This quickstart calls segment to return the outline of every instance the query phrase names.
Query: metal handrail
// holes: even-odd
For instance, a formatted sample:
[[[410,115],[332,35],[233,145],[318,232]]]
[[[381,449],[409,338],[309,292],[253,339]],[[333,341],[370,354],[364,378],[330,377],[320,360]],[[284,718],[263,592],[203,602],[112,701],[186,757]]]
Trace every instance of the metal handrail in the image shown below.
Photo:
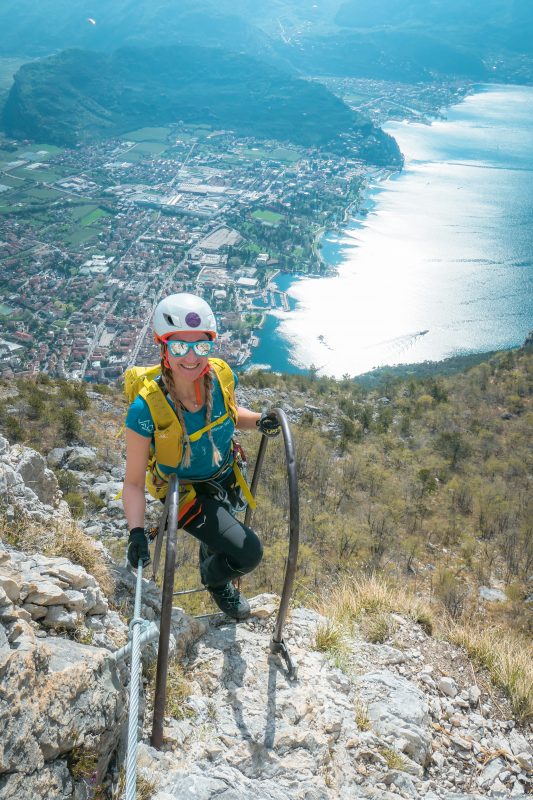
[[[154,708],[151,744],[157,749],[161,749],[163,742],[163,723],[165,706],[170,632],[172,609],[172,597],[174,585],[174,579],[179,500],[179,482],[176,474],[171,474],[169,481],[167,495],[159,531],[161,535],[166,527],[167,531],[165,563],[161,605],[161,615],[154,701]],[[157,556],[159,564],[160,544]],[[163,536],[157,538],[162,540]]]
[[[151,745],[157,749],[161,749],[163,742],[163,724],[165,705],[169,645],[176,552],[176,543],[179,503],[179,481],[174,473],[169,479],[168,490],[158,530],[153,559],[153,580],[157,574],[165,531],[167,532],[166,551],[161,607],[161,614]],[[284,582],[273,635],[270,644],[270,652],[280,654],[286,662],[289,677],[293,680],[296,676],[296,670],[282,636],[283,629],[292,592],[296,570],[299,541],[299,501],[295,453],[292,436],[285,412],[279,408],[274,408],[270,413],[275,414],[280,423],[284,441],[287,466],[289,497],[289,548],[285,568]],[[267,445],[268,437],[263,435],[260,443],[250,486],[251,493],[255,496]],[[253,512],[249,505],[245,514],[244,524],[248,526]]]
[[[284,582],[274,632],[270,644],[271,652],[280,654],[286,662],[289,678],[296,679],[296,668],[291,658],[282,636],[283,627],[285,622],[293,587],[297,564],[299,541],[299,499],[295,452],[292,435],[285,412],[280,408],[275,408],[270,412],[276,415],[280,423],[284,440],[288,480],[289,502],[289,549],[285,569]],[[268,437],[263,435],[259,448],[251,484],[251,491],[254,496],[266,450]],[[249,524],[252,514],[252,509],[248,506],[245,517],[245,525]]]

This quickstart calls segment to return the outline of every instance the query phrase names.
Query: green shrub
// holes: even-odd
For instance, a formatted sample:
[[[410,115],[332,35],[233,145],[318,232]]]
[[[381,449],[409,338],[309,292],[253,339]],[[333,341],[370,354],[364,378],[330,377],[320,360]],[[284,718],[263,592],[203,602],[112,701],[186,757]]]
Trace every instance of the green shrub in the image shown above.
[[[79,488],[79,480],[77,475],[73,471],[60,469],[56,471],[56,476],[58,481],[59,487],[63,493],[69,493],[76,492]]]
[[[76,492],[69,492],[65,494],[64,498],[68,505],[74,519],[78,519],[82,517],[85,511],[85,504],[82,495]]]

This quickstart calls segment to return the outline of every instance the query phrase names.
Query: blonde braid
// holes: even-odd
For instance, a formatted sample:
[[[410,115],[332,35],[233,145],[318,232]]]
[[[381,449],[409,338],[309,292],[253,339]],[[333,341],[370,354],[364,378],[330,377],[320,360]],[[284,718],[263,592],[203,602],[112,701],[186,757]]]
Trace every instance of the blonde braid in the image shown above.
[[[166,366],[164,356],[161,360],[161,372],[163,380],[173,402],[175,407],[175,412],[177,416],[183,432],[183,443],[184,443],[180,465],[186,468],[190,466],[191,458],[191,445],[184,420],[181,403],[177,396],[174,384],[172,372],[170,368]]]
[[[211,420],[213,401],[213,386],[214,374],[211,367],[204,377],[204,384],[206,408],[206,425],[210,424]],[[208,437],[211,443],[213,449],[212,458],[212,466],[218,466],[222,460],[222,456],[214,441],[211,428],[208,432]]]

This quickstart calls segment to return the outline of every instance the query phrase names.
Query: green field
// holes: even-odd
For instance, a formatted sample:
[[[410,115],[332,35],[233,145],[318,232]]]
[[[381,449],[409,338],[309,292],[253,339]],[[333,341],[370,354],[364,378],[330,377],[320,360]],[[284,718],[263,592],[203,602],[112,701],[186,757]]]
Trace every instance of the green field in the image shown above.
[[[125,153],[120,155],[117,160],[119,160],[122,162],[127,162],[135,164],[144,159],[147,153],[138,150],[136,146],[135,148],[129,150]]]
[[[126,133],[121,138],[127,141],[144,142],[166,142],[171,128],[163,127],[146,127]]]
[[[196,136],[190,132],[178,131],[175,136],[175,140],[180,142],[187,143],[194,141],[196,138]]]
[[[17,180],[8,174],[4,173],[0,173],[0,184],[7,186],[20,188],[21,182]]]
[[[83,218],[91,214],[98,209],[98,204],[82,204],[76,205],[72,204],[69,208],[70,213],[75,220],[81,222]]]
[[[296,148],[287,148],[281,147],[271,150],[267,150],[260,148],[248,148],[238,151],[238,155],[250,160],[274,160],[289,163],[293,163],[299,160],[302,156],[302,152]]]
[[[141,153],[144,155],[158,155],[167,149],[167,145],[163,143],[153,142],[141,142],[126,154],[127,157],[135,153]]]
[[[51,169],[40,169],[34,172],[33,171],[33,176],[36,181],[51,183],[55,182],[61,179],[66,176],[62,173]],[[26,171],[26,172],[28,176],[28,172]]]
[[[9,170],[8,174],[14,177],[19,179],[18,183],[19,187],[23,182],[30,180],[31,171],[30,174],[24,167],[20,167],[13,170]]]
[[[26,194],[31,197],[44,200],[55,200],[63,196],[61,193],[53,189],[45,187],[34,187],[29,189]]]
[[[65,238],[64,240],[66,244],[71,246],[76,247],[89,241],[96,238],[96,237],[100,229],[97,228],[78,227],[73,229]]]
[[[109,213],[98,207],[94,210],[84,216],[80,221],[81,225],[86,227],[93,224],[94,222],[103,217],[109,216]]]
[[[266,210],[258,210],[253,212],[252,217],[262,222],[265,222],[272,225],[277,225],[283,218],[281,214],[274,212]]]
[[[31,151],[34,152],[45,150],[51,155],[55,155],[64,152],[65,148],[49,144],[36,143],[31,145]],[[28,150],[27,145],[24,149]]]

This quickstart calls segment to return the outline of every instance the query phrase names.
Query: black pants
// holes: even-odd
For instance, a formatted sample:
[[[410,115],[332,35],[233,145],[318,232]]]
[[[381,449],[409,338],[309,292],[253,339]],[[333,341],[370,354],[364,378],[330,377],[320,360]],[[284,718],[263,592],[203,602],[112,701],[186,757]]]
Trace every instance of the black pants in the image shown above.
[[[254,531],[237,520],[228,510],[224,503],[218,497],[205,493],[197,487],[197,500],[201,507],[201,512],[184,525],[184,530],[206,545],[210,552],[200,563],[201,580],[204,585],[212,587],[224,585],[229,581],[251,572],[261,561],[263,553],[262,544]]]

